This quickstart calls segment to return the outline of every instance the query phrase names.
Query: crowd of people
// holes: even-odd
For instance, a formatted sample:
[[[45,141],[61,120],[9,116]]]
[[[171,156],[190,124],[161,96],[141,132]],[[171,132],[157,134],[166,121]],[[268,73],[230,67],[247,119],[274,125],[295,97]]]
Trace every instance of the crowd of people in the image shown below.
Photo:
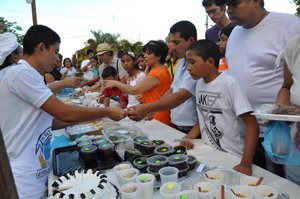
[[[202,6],[215,25],[206,31],[205,38],[198,40],[196,26],[189,21],[180,21],[172,25],[165,40],[152,40],[145,44],[141,53],[137,55],[131,51],[123,52],[117,57],[109,44],[101,42],[95,50],[89,48],[86,53],[87,58],[75,68],[70,58],[64,58],[59,54],[60,36],[47,26],[35,25],[29,28],[24,37],[23,44],[18,44],[16,36],[12,33],[0,34],[0,112],[5,113],[0,115],[0,125],[13,173],[18,193],[21,198],[44,198],[47,194],[46,184],[51,161],[50,150],[51,130],[62,128],[75,123],[105,117],[115,120],[120,120],[127,116],[133,120],[155,119],[186,134],[182,143],[188,148],[194,148],[189,139],[202,138],[204,142],[213,147],[240,157],[240,163],[233,169],[248,175],[252,175],[252,163],[257,165],[294,182],[300,185],[300,165],[277,165],[268,158],[262,145],[267,124],[250,114],[264,104],[275,104],[300,106],[300,97],[298,91],[300,79],[297,64],[300,60],[300,17],[288,14],[269,12],[265,9],[263,0],[202,0]],[[83,92],[97,91],[103,94],[104,108],[90,108],[68,105],[61,102],[56,96],[61,90],[70,87],[84,87]],[[118,107],[110,107],[110,100],[118,101]]]

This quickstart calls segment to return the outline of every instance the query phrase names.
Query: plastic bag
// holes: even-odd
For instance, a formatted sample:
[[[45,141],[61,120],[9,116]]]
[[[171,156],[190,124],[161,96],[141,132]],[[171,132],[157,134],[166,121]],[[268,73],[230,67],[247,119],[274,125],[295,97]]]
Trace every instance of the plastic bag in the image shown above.
[[[264,136],[264,140],[262,144],[266,152],[269,157],[273,162],[278,164],[293,165],[300,165],[300,154],[297,150],[294,143],[291,138],[290,134],[291,134],[291,127],[285,122],[281,121],[274,121],[266,130]],[[298,123],[292,123],[292,125],[296,125]],[[293,130],[295,127],[292,128]]]

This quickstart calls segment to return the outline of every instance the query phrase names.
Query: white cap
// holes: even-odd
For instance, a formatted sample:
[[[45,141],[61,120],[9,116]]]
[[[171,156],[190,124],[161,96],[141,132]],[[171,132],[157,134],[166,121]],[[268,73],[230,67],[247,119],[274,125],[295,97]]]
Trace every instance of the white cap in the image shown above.
[[[15,50],[16,50],[19,45],[17,41],[17,39],[16,35],[10,32],[5,32],[7,33],[0,34],[0,65],[2,65],[8,55],[9,55]]]

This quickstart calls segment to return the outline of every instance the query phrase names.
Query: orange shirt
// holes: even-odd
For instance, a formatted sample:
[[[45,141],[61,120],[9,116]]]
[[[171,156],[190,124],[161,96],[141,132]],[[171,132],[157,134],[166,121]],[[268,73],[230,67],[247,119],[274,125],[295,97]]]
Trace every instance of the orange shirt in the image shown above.
[[[142,102],[145,104],[150,103],[156,101],[162,97],[165,92],[169,90],[171,83],[171,78],[168,71],[165,67],[161,66],[162,67],[156,67],[151,69],[147,76],[152,76],[156,77],[161,81],[158,85],[142,94]],[[157,112],[156,112],[154,116],[154,119],[158,120],[163,123],[168,124],[166,125],[172,126],[170,115],[170,110],[167,111]]]
[[[227,61],[225,57],[224,57],[220,59],[218,70],[219,72],[226,71],[228,70],[228,66]]]

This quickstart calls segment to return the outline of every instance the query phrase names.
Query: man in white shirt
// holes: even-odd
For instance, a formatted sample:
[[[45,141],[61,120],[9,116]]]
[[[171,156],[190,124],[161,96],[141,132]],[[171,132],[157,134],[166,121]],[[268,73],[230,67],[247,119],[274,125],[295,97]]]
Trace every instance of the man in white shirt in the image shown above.
[[[245,91],[249,101],[254,110],[258,108],[263,104],[276,102],[276,96],[283,82],[283,66],[275,69],[275,61],[278,55],[284,51],[287,41],[295,35],[300,33],[300,19],[293,15],[265,11],[263,0],[224,0],[228,7],[227,11],[230,19],[234,23],[238,25],[232,32],[227,44],[226,55],[228,66],[228,73],[235,77],[243,90]],[[264,157],[264,150],[261,144],[265,127],[262,121],[259,121],[260,127],[260,140],[256,154],[255,163],[264,168],[266,168]],[[282,172],[276,173],[282,176]],[[262,155],[262,157],[257,156]]]

